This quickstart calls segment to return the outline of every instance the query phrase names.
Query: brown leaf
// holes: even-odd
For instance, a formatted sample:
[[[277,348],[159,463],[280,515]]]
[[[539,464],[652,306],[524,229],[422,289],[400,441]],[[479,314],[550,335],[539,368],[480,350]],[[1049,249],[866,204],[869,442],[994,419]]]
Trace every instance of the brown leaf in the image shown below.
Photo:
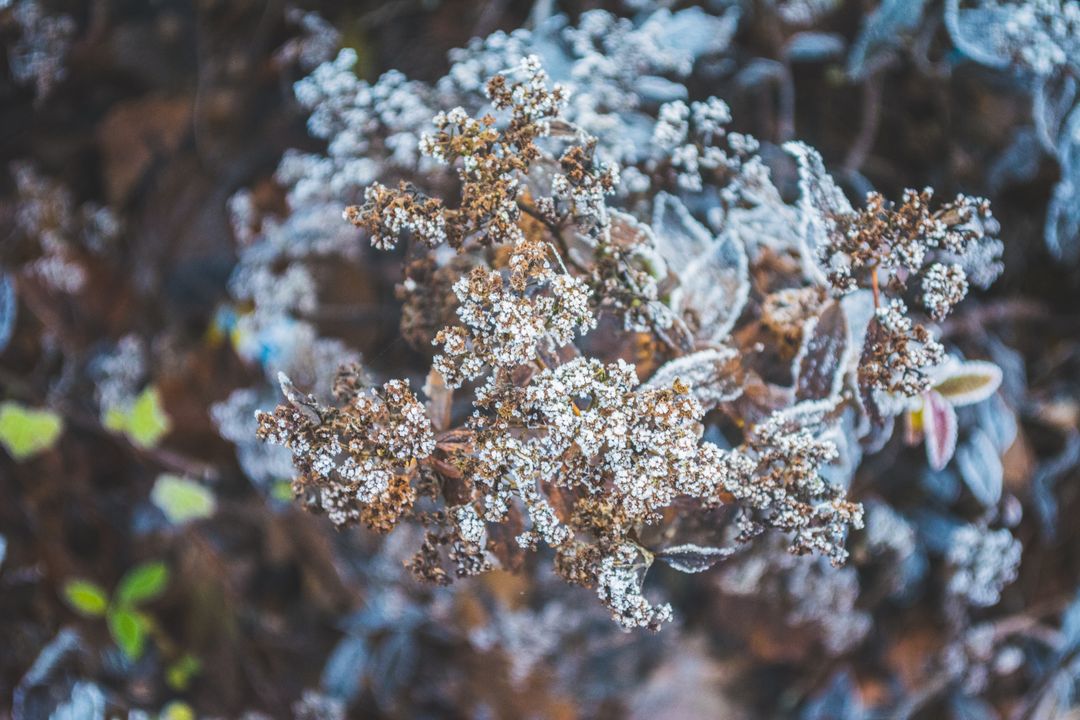
[[[848,339],[847,321],[841,304],[834,301],[826,305],[795,359],[795,395],[797,400],[819,400],[831,397],[839,391],[843,378],[843,361],[846,354]]]

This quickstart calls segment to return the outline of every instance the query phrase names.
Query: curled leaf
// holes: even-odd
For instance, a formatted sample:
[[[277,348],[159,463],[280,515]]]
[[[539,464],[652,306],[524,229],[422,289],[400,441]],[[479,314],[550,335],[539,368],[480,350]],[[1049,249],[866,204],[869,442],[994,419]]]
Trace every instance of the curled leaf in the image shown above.
[[[937,374],[938,379],[934,384],[933,389],[947,400],[955,407],[970,405],[987,399],[998,389],[1002,381],[1002,370],[994,363],[983,361],[948,362]]]
[[[1006,7],[985,6],[966,8],[959,8],[960,0],[946,0],[944,12],[945,25],[952,41],[961,52],[973,61],[989,67],[1004,68],[1008,66],[1011,60],[1011,51],[1001,30],[1011,21],[1010,15],[1016,11]]]
[[[841,231],[835,218],[853,214],[853,208],[830,174],[826,171],[823,160],[817,150],[801,142],[789,142],[784,144],[783,149],[794,156],[797,161],[799,180],[800,239],[804,273],[812,280],[820,284],[826,284],[827,268],[822,266],[824,250],[831,244],[831,238]]]
[[[1070,115],[1061,133],[1056,152],[1061,169],[1061,177],[1054,189],[1048,210],[1044,233],[1047,246],[1058,259],[1073,263],[1080,257],[1080,105]]]
[[[655,556],[674,569],[686,573],[697,573],[702,572],[710,568],[718,562],[734,554],[735,549],[700,546],[695,544],[684,544],[663,550]]]
[[[957,418],[952,404],[936,391],[931,390],[924,397],[922,420],[927,456],[930,467],[935,470],[941,470],[946,466],[955,452],[957,439]]]
[[[914,31],[921,21],[926,0],[884,0],[875,11],[866,16],[859,33],[852,47],[848,60],[847,73],[854,79],[862,79],[885,66],[898,48],[902,37]]]

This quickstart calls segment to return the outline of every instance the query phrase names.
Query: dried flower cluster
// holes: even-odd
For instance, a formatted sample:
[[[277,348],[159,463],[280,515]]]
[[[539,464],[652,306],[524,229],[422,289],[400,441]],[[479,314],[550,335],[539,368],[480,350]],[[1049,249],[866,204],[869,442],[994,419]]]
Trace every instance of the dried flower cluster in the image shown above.
[[[415,176],[404,173],[396,190],[373,181],[345,214],[377,250],[389,250],[406,241],[413,256],[398,294],[405,302],[404,335],[436,346],[426,408],[395,380],[379,394],[356,393],[356,383],[338,383],[338,409],[303,396],[283,380],[289,402],[259,417],[260,437],[288,446],[301,473],[293,487],[340,524],[362,521],[383,531],[409,515],[426,528],[425,539],[410,566],[419,577],[447,583],[446,560],[460,577],[510,562],[523,550],[553,547],[557,572],[570,582],[591,587],[623,627],[655,627],[672,617],[669,606],[652,604],[642,593],[645,575],[655,558],[682,569],[707,567],[734,549],[657,546],[655,538],[674,535],[693,518],[734,505],[736,542],[745,543],[768,529],[786,533],[791,553],[819,553],[838,565],[845,561],[848,531],[863,526],[863,508],[845,498],[842,456],[838,428],[847,412],[868,412],[841,392],[847,383],[914,397],[927,389],[925,375],[945,357],[927,328],[913,324],[901,299],[910,277],[922,276],[923,299],[938,319],[967,293],[964,263],[978,243],[989,243],[986,203],[960,198],[932,213],[929,192],[908,194],[898,209],[871,195],[864,210],[852,210],[811,148],[792,144],[801,166],[803,198],[797,214],[780,200],[750,138],[726,131],[730,111],[721,100],[663,103],[650,135],[652,151],[633,160],[574,121],[577,106],[569,89],[551,83],[538,58],[524,54],[482,86],[485,106],[471,97],[451,111],[434,113],[434,131],[417,136],[416,149],[435,162]],[[735,327],[756,328],[740,318],[751,296],[758,293],[763,332],[779,332],[776,355],[794,359],[799,389],[793,399],[763,380],[764,367],[728,347]],[[782,248],[804,270],[794,288],[759,288],[751,279],[751,264],[774,262],[776,247],[750,246],[736,220],[761,214],[787,220]],[[621,316],[624,335],[598,357],[584,350],[601,311]],[[686,204],[706,188],[718,188],[730,210],[705,227]],[[744,429],[704,441],[706,411],[715,409]],[[613,195],[652,205],[651,224],[607,204]],[[871,318],[861,343],[845,318],[850,312]],[[825,289],[860,300],[859,308],[825,303]],[[639,347],[670,362],[628,362]],[[462,418],[454,394],[471,393],[472,412]],[[420,188],[454,192],[452,202]],[[619,191],[620,173],[634,186]],[[657,189],[678,189],[687,200]]]
[[[262,413],[257,416],[260,439],[288,447],[301,474],[295,483],[299,492],[310,490],[317,504],[336,525],[361,520],[373,527],[387,531],[410,508],[416,495],[410,481],[419,463],[429,457],[435,448],[434,435],[423,406],[403,381],[390,381],[383,385],[381,392],[363,387],[355,370],[344,368],[335,385],[335,398],[344,403],[342,408],[322,406],[313,396],[301,396],[283,374],[279,377],[289,403],[279,406],[273,414]]]
[[[901,204],[892,207],[879,193],[869,193],[864,207],[856,212],[826,172],[819,154],[799,142],[786,145],[799,161],[802,210],[807,254],[815,272],[824,276],[835,295],[842,296],[861,288],[872,289],[875,310],[858,372],[863,392],[876,391],[911,398],[929,390],[931,370],[945,361],[945,351],[928,329],[910,318],[903,294],[917,277],[921,284],[921,302],[932,319],[942,321],[969,292],[968,269],[991,282],[1000,271],[1001,244],[989,234],[996,228],[987,201],[962,195],[932,211],[933,190],[905,191]]]

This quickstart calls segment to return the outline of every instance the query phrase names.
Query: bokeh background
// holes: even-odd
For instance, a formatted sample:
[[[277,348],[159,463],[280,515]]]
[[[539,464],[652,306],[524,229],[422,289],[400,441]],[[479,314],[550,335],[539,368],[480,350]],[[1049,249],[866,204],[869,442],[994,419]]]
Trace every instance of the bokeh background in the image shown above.
[[[851,493],[876,508],[843,573],[800,561],[687,576],[659,569],[653,581],[671,597],[681,621],[658,635],[621,633],[585,591],[552,579],[545,559],[439,590],[418,585],[400,566],[412,538],[339,530],[290,501],[287,467],[249,435],[251,410],[275,401],[267,375],[274,350],[243,334],[254,300],[238,290],[238,271],[260,238],[244,221],[255,208],[290,233],[352,233],[335,210],[322,222],[303,220],[278,167],[287,150],[325,153],[292,86],[344,47],[357,52],[356,74],[371,82],[390,69],[429,83],[448,73],[450,49],[563,13],[572,26],[587,11],[603,10],[639,23],[664,8],[678,14],[694,3],[416,0],[341,3],[262,0],[0,0],[0,443],[0,716],[20,719],[122,717],[447,717],[994,718],[1069,717],[1080,637],[1077,468],[1080,461],[1080,236],[1080,149],[1076,55],[1040,68],[1018,54],[996,63],[978,53],[979,24],[957,27],[957,14],[980,3],[853,0],[707,2],[700,10],[736,22],[729,41],[702,51],[684,82],[691,98],[720,96],[732,107],[733,128],[759,138],[766,157],[794,137],[817,147],[849,196],[933,186],[941,198],[963,192],[990,197],[1004,243],[1005,273],[989,291],[975,293],[941,329],[950,346],[999,364],[1006,380],[992,402],[961,417],[968,465],[934,473],[898,437],[864,462]],[[299,319],[325,339],[310,375],[357,352],[375,375],[423,377],[430,359],[399,337],[401,255],[360,249],[351,261],[316,264],[320,301]],[[1017,577],[991,606],[950,617],[948,548],[958,527],[1003,528],[1024,547]],[[990,474],[1002,490],[989,508],[970,486]],[[1077,22],[1077,2],[1035,2]],[[975,571],[995,572],[995,549],[984,543]],[[778,185],[794,192],[793,166],[774,164]],[[1080,48],[1076,23],[1064,29],[1066,50]],[[966,21],[1005,23],[1009,15],[989,13]]]

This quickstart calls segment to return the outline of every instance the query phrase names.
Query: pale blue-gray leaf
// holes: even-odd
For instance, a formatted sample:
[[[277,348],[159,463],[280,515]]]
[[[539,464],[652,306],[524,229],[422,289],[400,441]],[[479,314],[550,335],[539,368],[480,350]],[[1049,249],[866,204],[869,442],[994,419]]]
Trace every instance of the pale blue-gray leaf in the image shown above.
[[[882,66],[896,49],[902,37],[916,28],[922,18],[925,0],[883,0],[879,7],[865,19],[848,58],[848,75],[855,79],[861,79],[871,74]]]
[[[736,550],[729,548],[721,548],[701,546],[694,544],[685,544],[664,549],[658,553],[656,557],[674,569],[684,573],[698,573],[707,570],[721,560],[731,556]]]
[[[961,477],[972,494],[980,503],[987,507],[994,507],[1001,498],[1003,483],[1003,466],[996,447],[988,435],[978,428],[956,454],[956,462]]]
[[[1002,31],[1012,12],[1004,7],[974,7],[960,9],[958,0],[947,0],[944,12],[945,23],[953,44],[966,56],[975,62],[989,67],[1004,68],[1010,64],[1011,58],[1007,42]]]
[[[55,709],[49,716],[49,720],[105,720],[105,697],[103,692],[96,684],[85,681],[78,681],[73,686],[69,698]]]
[[[1049,250],[1059,259],[1071,264],[1080,259],[1080,105],[1068,117],[1058,143],[1057,155],[1061,168],[1061,176],[1054,189],[1047,213],[1045,239]]]
[[[842,36],[834,33],[814,32],[799,32],[789,40],[784,52],[789,60],[795,62],[820,62],[840,56],[845,51],[845,42]]]
[[[369,647],[366,637],[348,635],[337,644],[326,663],[321,676],[321,688],[330,696],[350,703],[360,693],[362,681],[368,673]]]

